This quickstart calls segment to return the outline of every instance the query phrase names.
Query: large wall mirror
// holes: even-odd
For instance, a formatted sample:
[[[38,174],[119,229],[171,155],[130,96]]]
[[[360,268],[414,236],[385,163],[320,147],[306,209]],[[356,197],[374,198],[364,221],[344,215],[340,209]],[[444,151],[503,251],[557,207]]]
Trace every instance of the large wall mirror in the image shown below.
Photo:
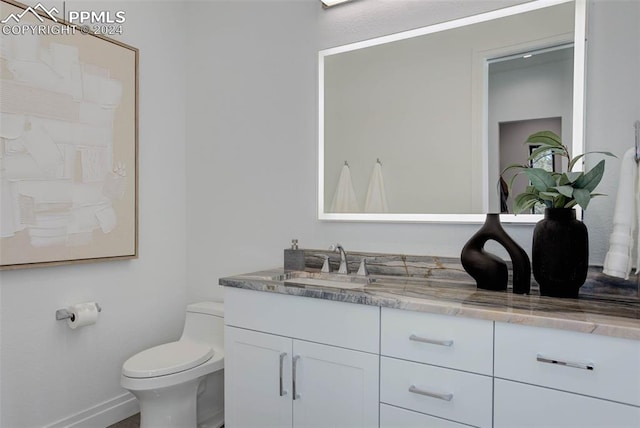
[[[576,156],[583,152],[583,116],[585,29],[585,5],[583,0],[540,0],[418,29],[319,51],[319,152],[318,215],[321,220],[432,222],[483,222],[487,212],[501,212],[501,202],[498,191],[499,175],[505,164],[525,161],[528,148],[522,143],[531,132],[549,129],[557,131]],[[516,215],[503,214],[502,221],[532,224],[542,218],[538,213]]]

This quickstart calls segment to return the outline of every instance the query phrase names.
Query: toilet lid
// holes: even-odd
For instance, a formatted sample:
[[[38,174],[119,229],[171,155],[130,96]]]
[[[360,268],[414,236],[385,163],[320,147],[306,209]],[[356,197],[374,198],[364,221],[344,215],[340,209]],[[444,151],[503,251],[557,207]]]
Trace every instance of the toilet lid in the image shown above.
[[[137,378],[145,378],[161,376],[176,373],[193,368],[207,361],[215,354],[211,346],[186,340],[182,340],[157,346],[141,352],[133,356],[126,361],[123,366],[123,375],[128,377]]]

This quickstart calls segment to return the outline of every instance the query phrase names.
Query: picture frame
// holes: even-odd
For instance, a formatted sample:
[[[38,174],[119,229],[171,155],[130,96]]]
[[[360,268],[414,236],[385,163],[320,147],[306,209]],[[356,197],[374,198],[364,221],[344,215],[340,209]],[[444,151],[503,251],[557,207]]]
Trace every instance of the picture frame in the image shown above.
[[[11,0],[0,0],[2,47],[0,53],[0,270],[138,258],[138,71],[139,49],[103,35],[104,26],[75,25],[58,16],[55,8],[48,9],[40,3],[33,7]]]

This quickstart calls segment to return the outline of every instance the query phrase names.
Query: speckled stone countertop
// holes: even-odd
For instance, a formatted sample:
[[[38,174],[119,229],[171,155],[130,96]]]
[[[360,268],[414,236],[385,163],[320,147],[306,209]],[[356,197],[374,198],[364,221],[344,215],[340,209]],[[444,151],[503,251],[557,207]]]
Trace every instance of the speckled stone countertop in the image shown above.
[[[286,279],[282,268],[222,278],[218,281],[220,285],[245,289],[337,301],[481,319],[541,327],[562,329],[594,334],[640,340],[640,300],[634,299],[592,297],[588,296],[577,299],[564,299],[530,295],[517,295],[509,292],[497,292],[478,289],[473,285],[456,281],[395,276],[371,275],[372,282],[355,289],[348,289],[311,285],[296,284],[296,279]],[[312,273],[315,277],[322,278],[322,274]]]

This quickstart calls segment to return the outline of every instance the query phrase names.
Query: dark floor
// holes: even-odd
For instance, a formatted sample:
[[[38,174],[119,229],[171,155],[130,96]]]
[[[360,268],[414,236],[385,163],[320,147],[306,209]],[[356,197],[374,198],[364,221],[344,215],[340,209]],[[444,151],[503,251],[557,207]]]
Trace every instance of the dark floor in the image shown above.
[[[108,427],[106,428],[139,428],[140,424],[140,415],[139,413],[119,422]]]
[[[117,423],[107,427],[108,428],[139,428],[140,426],[140,415],[139,413]],[[224,428],[224,424],[223,426],[220,428]]]

